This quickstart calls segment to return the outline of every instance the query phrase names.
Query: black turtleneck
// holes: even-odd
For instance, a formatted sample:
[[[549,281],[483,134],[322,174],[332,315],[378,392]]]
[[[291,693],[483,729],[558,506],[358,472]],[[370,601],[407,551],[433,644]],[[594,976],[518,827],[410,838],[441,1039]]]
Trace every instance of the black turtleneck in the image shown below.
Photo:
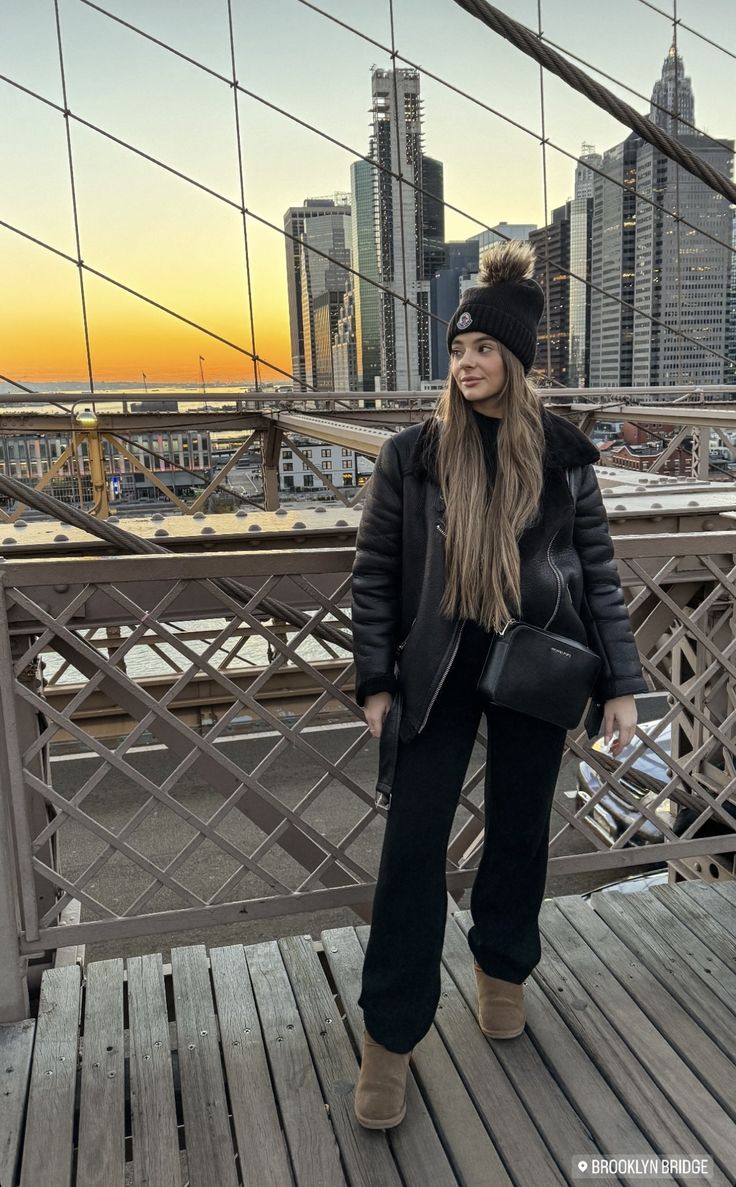
[[[496,460],[497,436],[501,418],[484,414],[473,408],[471,411],[481,435],[489,480],[492,484],[495,479],[496,469]]]

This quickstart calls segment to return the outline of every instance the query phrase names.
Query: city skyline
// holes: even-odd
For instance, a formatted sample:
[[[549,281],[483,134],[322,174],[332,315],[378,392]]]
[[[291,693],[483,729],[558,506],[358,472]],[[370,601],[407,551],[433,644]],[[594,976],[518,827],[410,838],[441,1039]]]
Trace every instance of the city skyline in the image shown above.
[[[83,259],[90,265],[248,349],[251,345],[240,212],[71,121]],[[238,201],[231,89],[84,6],[60,5],[71,110]],[[388,65],[378,50],[290,0],[281,0],[245,20],[242,6],[233,5],[240,83],[365,153],[369,125],[370,67]],[[544,224],[539,144],[422,75],[427,150],[445,165],[445,199],[490,226],[505,221]],[[3,229],[0,235],[0,261],[6,281],[1,354],[3,372],[26,383],[87,378],[76,267]],[[253,371],[246,357],[88,274],[86,280],[93,369],[97,381],[166,382],[196,382],[201,354],[209,381],[249,379]],[[539,68],[452,5],[428,0],[421,22],[413,21],[410,3],[395,4],[397,46],[408,56],[534,129],[539,124]],[[69,255],[75,255],[63,121],[58,112],[4,85],[10,128],[1,217]],[[249,99],[241,98],[241,123],[247,207],[279,227],[286,208],[309,197],[350,191],[352,157]],[[545,34],[649,94],[670,42],[671,25],[632,0],[640,38],[623,37],[622,20],[576,3],[544,5]],[[283,239],[276,230],[248,221],[257,353],[285,371],[292,370]],[[3,73],[60,103],[52,4],[33,0],[12,12],[0,56]],[[227,22],[204,19],[196,5],[112,4],[110,9],[226,75]],[[627,129],[546,75],[547,135],[577,155],[584,140],[604,149],[626,137]],[[679,47],[698,93],[698,125],[720,138],[735,133],[720,114],[727,58],[681,30]],[[548,150],[549,212],[574,194],[574,162]],[[387,24],[371,6],[329,3],[323,6],[386,45]],[[713,36],[726,29],[726,4],[714,3],[707,9],[684,6],[680,17]],[[482,226],[447,210],[446,239],[467,239]],[[269,55],[253,53],[253,38],[265,44],[279,31],[280,71],[269,70]],[[303,86],[324,59],[330,63],[330,86]],[[534,28],[537,5],[516,5],[514,15]],[[446,51],[450,31],[461,40],[457,54]],[[278,16],[290,17],[288,43]],[[263,366],[262,378],[276,381],[279,375]],[[474,72],[484,85],[471,87]],[[629,99],[642,112],[644,101]]]

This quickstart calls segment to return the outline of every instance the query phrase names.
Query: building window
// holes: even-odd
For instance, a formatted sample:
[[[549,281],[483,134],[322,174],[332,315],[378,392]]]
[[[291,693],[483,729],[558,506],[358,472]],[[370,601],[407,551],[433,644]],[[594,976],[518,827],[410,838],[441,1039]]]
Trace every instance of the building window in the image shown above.
[[[351,452],[351,450],[346,448],[342,448],[342,455],[343,457],[348,456],[350,456]]]
[[[329,449],[325,448],[321,449],[321,457],[323,458],[332,456],[331,455],[331,450]]]
[[[284,459],[291,458],[292,458],[292,451],[287,449],[282,450],[282,455]]]
[[[284,484],[286,489],[294,490],[294,480],[293,476],[286,476],[284,479]]]
[[[288,462],[283,464],[283,472],[293,472],[293,463]]]
[[[308,474],[305,473],[303,477],[303,484],[305,488],[314,488],[314,475],[310,473]]]
[[[328,460],[324,461],[322,461],[322,470],[330,471],[331,467],[331,462]]]
[[[348,484],[352,483],[353,479],[353,475],[352,471],[344,470],[343,473],[343,480],[344,484]]]
[[[311,458],[312,456],[312,450],[310,449],[303,449],[303,454],[305,458]]]

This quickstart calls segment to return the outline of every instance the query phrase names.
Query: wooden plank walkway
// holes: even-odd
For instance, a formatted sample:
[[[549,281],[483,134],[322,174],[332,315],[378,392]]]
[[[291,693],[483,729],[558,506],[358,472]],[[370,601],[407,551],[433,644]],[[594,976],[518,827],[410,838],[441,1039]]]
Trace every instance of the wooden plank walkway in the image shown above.
[[[624,1169],[588,1180],[576,1176],[574,1158],[711,1158],[712,1173],[646,1178],[645,1182],[727,1187],[736,1181],[736,884],[680,883],[633,894],[598,894],[590,904],[574,895],[546,901],[540,916],[544,958],[526,984],[528,1027],[516,1040],[487,1040],[477,1027],[474,971],[465,935],[471,923],[468,911],[448,916],[442,971],[442,995],[434,1024],[412,1058],[407,1118],[392,1131],[363,1131],[352,1110],[363,1021],[357,1003],[368,927],[325,930],[321,957],[308,936],[206,950],[202,945],[173,949],[169,990],[159,954],[91,963],[82,986],[76,966],[56,968],[44,975],[38,1020],[1,1027],[0,1187],[302,1187],[553,1187],[586,1182],[635,1185],[643,1180]]]

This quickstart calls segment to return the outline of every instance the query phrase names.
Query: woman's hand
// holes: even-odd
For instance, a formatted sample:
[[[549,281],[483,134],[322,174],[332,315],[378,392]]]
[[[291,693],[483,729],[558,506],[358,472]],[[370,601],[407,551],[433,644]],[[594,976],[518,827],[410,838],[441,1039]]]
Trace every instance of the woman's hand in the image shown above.
[[[393,699],[392,693],[386,692],[379,692],[365,697],[364,708],[365,719],[374,737],[380,737],[382,730],[383,722],[391,707]]]
[[[638,718],[636,704],[633,693],[606,700],[604,707],[603,719],[604,735],[604,743],[607,748],[615,729],[618,729],[619,738],[614,740],[609,752],[612,756],[617,756],[621,750],[625,748],[634,736]]]

